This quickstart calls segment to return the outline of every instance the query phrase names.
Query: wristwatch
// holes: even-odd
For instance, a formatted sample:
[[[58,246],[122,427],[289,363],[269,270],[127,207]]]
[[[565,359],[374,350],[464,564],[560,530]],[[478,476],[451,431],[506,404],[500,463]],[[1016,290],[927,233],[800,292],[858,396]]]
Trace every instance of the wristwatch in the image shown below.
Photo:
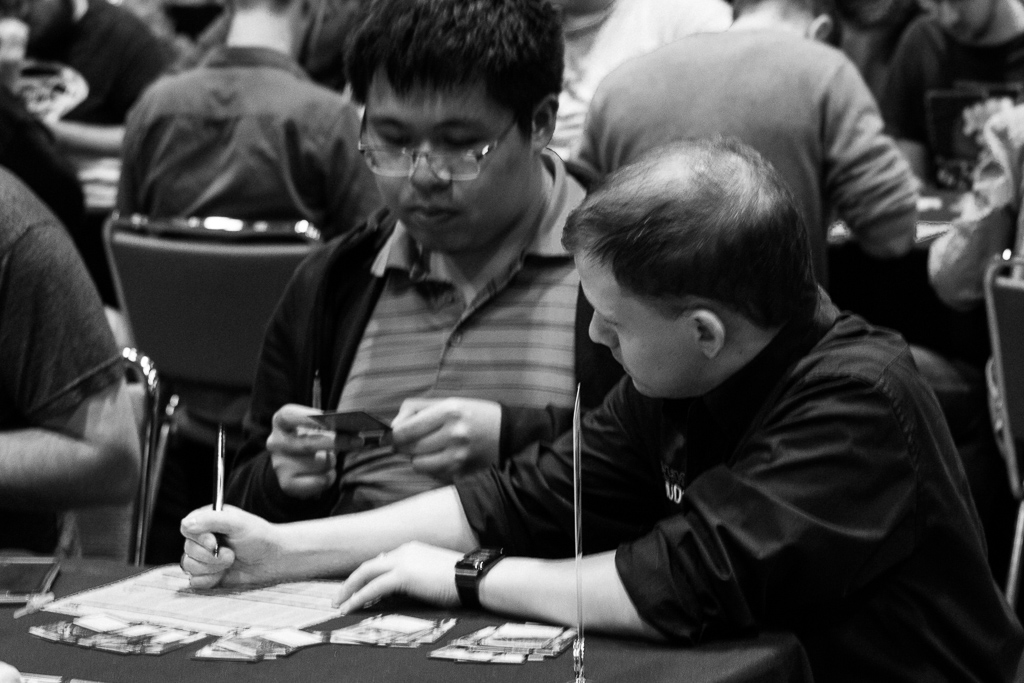
[[[458,595],[462,605],[468,608],[480,608],[479,593],[479,582],[494,565],[504,557],[503,549],[497,548],[479,548],[467,554],[455,564],[455,582]]]

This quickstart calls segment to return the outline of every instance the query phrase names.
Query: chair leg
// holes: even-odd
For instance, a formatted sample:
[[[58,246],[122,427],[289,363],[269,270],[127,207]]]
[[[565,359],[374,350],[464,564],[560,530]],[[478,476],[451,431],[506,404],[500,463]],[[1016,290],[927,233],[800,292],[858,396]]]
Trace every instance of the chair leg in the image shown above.
[[[1011,608],[1015,609],[1019,591],[1022,554],[1024,554],[1024,500],[1022,500],[1018,509],[1018,513],[1013,542],[1012,551],[1006,586],[1006,598]]]

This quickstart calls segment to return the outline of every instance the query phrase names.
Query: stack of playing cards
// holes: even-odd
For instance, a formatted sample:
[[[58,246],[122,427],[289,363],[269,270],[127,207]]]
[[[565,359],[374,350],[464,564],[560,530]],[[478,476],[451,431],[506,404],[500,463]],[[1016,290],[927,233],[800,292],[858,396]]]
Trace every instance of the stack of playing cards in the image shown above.
[[[256,662],[285,657],[302,648],[325,642],[320,634],[289,628],[276,629],[272,630],[249,628],[227,635],[200,649],[193,655],[193,659],[208,660]]]
[[[575,638],[577,632],[573,629],[532,623],[509,623],[499,626],[492,626],[481,629],[467,636],[453,640],[447,645],[430,653],[430,657],[465,662],[502,663],[518,664],[527,661],[539,661],[561,654]]]
[[[435,642],[455,625],[456,619],[452,618],[440,620],[425,619],[396,614],[378,615],[364,620],[354,625],[328,632],[323,632],[327,642],[338,644],[359,644],[379,646],[413,648],[422,644]]]
[[[123,654],[138,654],[157,655],[174,650],[207,637],[204,633],[157,625],[124,621],[107,615],[98,614],[80,617],[72,621],[64,621],[30,628],[29,633],[51,641]]]
[[[95,683],[97,682],[70,677],[66,678],[58,675],[49,675],[26,673],[21,673],[21,683]]]

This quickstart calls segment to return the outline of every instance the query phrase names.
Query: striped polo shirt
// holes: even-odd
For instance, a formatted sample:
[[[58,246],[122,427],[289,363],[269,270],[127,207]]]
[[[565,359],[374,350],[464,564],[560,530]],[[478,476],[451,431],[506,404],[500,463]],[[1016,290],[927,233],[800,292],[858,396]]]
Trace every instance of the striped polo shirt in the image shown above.
[[[571,406],[575,395],[575,324],[579,279],[572,258],[559,243],[566,215],[584,199],[583,187],[566,175],[562,162],[549,152],[543,158],[555,177],[551,199],[530,245],[506,273],[488,283],[468,305],[449,279],[445,278],[437,254],[423,253],[400,222],[370,268],[374,276],[385,278],[385,285],[364,332],[339,401],[338,410],[364,410],[390,421],[407,397],[461,397],[487,399],[518,406]],[[443,483],[413,470],[408,456],[384,447],[347,453],[343,460],[341,477],[343,508],[347,511],[377,507],[439,486]]]

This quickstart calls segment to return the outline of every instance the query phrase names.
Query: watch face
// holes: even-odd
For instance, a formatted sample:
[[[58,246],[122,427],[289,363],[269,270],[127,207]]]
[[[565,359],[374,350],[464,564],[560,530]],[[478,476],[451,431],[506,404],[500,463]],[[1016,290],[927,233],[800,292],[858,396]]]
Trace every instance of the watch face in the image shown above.
[[[463,557],[456,565],[466,569],[478,571],[482,569],[489,563],[503,556],[503,552],[501,549],[483,548],[472,552]]]

